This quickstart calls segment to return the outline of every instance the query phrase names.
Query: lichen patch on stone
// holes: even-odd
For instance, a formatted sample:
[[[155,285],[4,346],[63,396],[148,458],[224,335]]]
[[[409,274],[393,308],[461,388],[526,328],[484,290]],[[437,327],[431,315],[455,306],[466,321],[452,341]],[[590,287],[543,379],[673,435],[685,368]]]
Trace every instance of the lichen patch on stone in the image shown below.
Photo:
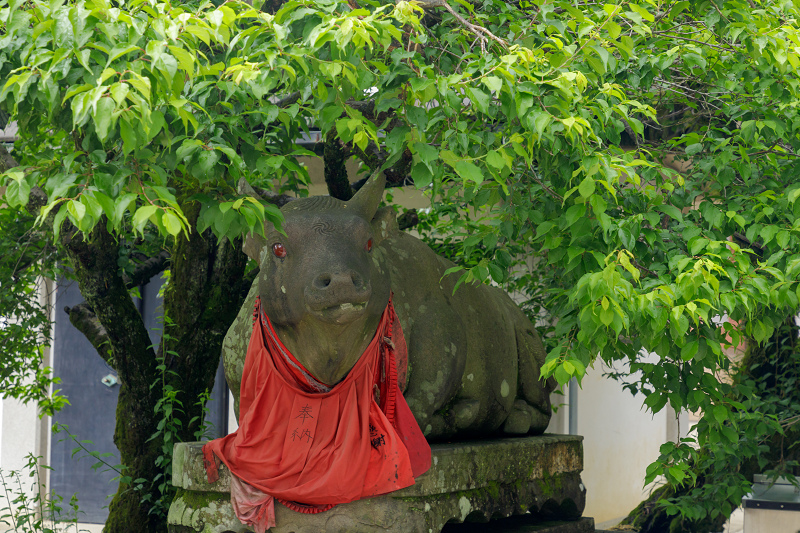
[[[461,513],[461,522],[463,522],[468,515],[472,509],[472,505],[468,498],[461,496],[458,503],[459,509]]]
[[[501,395],[503,398],[508,397],[510,390],[509,383],[505,380],[503,380],[501,384],[500,391]]]

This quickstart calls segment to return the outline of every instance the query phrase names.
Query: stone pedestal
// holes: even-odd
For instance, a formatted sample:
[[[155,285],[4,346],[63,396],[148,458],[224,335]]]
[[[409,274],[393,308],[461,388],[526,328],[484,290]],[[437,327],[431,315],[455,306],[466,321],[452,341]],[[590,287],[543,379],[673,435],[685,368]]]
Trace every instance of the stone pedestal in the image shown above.
[[[391,494],[339,505],[328,511],[312,515],[297,513],[275,502],[276,525],[269,533],[387,533],[439,533],[447,522],[485,522],[491,519],[527,513],[543,521],[575,521],[580,518],[585,504],[585,489],[580,479],[583,463],[582,436],[544,436],[432,445],[432,469],[418,478],[415,485]],[[179,491],[169,510],[168,524],[171,532],[238,533],[249,531],[235,517],[230,502],[230,472],[222,465],[218,482],[209,484],[206,480],[201,451],[202,443],[180,443],[175,445],[173,464],[173,483]]]

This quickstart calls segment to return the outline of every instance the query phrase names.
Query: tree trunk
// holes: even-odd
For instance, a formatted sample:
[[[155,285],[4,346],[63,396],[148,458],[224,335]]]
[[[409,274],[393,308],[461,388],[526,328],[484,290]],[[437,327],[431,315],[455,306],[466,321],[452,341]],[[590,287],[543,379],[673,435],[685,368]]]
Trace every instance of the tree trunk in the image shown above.
[[[180,431],[181,441],[196,440],[196,431],[200,428],[203,412],[197,402],[200,393],[212,389],[221,354],[223,339],[241,307],[253,278],[244,276],[247,257],[241,250],[241,240],[219,242],[208,229],[204,234],[190,233],[188,240],[182,239],[177,242],[172,254],[171,279],[164,296],[164,310],[173,325],[164,327],[169,336],[161,349],[167,351],[167,368],[174,371],[169,377],[183,407],[185,420]],[[195,204],[181,206],[191,225],[195,226],[200,207]]]
[[[100,222],[90,236],[83,237],[67,222],[62,230],[62,239],[77,277],[82,295],[105,330],[110,351],[101,345],[99,352],[118,373],[121,383],[116,413],[114,441],[120,453],[120,461],[124,465],[123,478],[110,505],[110,512],[105,531],[110,533],[166,530],[157,523],[158,517],[149,511],[160,494],[152,484],[144,482],[142,490],[133,491],[134,479],[152,480],[159,474],[155,462],[160,446],[158,439],[149,440],[156,431],[158,422],[153,411],[161,392],[151,385],[158,378],[157,361],[144,323],[119,274],[117,263],[119,251],[116,241],[106,230],[105,223]],[[95,337],[93,342],[104,342]]]
[[[194,440],[204,414],[198,400],[201,393],[212,388],[220,356],[223,337],[236,315],[253,278],[243,276],[247,257],[241,251],[241,242],[218,242],[211,232],[178,239],[171,251],[171,278],[165,294],[164,309],[169,320],[164,325],[164,341],[156,354],[142,319],[128,292],[117,265],[119,248],[102,221],[86,240],[67,222],[62,233],[62,242],[66,248],[87,305],[70,309],[70,319],[82,331],[119,375],[121,384],[117,407],[114,441],[124,468],[122,480],[109,508],[109,515],[104,531],[108,533],[166,532],[166,513],[172,494],[169,486],[158,488],[171,477],[171,443],[180,440]],[[158,428],[163,415],[155,408],[164,393],[163,384],[169,384],[177,393],[173,416],[181,421],[176,434],[164,441],[165,431]],[[195,225],[199,207],[183,206],[191,225]],[[158,367],[163,360],[168,372],[162,374]]]

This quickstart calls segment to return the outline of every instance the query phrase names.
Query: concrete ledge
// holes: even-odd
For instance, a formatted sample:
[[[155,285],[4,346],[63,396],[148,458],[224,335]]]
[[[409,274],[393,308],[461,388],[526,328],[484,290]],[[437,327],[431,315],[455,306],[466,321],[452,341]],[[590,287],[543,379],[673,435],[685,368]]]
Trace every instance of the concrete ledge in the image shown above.
[[[276,503],[276,526],[270,533],[364,532],[408,532],[437,533],[449,522],[485,522],[493,518],[529,513],[537,520],[579,520],[585,504],[585,489],[580,479],[583,463],[582,436],[542,436],[533,437],[432,445],[433,465],[430,471],[418,478],[415,485],[388,495],[343,504],[323,513],[312,515],[296,513]],[[171,532],[240,533],[247,531],[234,516],[230,502],[230,473],[224,466],[220,471],[220,479],[214,484],[207,483],[202,458],[201,443],[180,443],[175,446],[173,465],[173,483],[179,490],[168,514]]]

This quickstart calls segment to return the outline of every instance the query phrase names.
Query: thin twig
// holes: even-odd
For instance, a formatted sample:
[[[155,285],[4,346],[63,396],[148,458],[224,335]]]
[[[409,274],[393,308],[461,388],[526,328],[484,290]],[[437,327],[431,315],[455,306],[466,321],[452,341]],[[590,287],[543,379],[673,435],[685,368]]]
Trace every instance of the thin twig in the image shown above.
[[[653,34],[666,36],[672,38],[688,41],[718,49],[724,51],[740,51],[732,45],[729,45],[729,48],[694,39],[673,34],[673,33],[665,31],[654,31]]]
[[[531,170],[531,174],[534,180],[547,192],[556,198],[563,202],[563,197],[547,186],[538,178],[535,171]]]
[[[427,0],[418,2],[424,8],[443,7],[456,18],[456,20],[464,26],[468,30],[479,37],[482,52],[486,50],[485,43],[489,38],[500,44],[504,48],[508,48],[508,43],[504,40],[494,35],[491,31],[484,27],[472,24],[455,11],[445,0]]]

